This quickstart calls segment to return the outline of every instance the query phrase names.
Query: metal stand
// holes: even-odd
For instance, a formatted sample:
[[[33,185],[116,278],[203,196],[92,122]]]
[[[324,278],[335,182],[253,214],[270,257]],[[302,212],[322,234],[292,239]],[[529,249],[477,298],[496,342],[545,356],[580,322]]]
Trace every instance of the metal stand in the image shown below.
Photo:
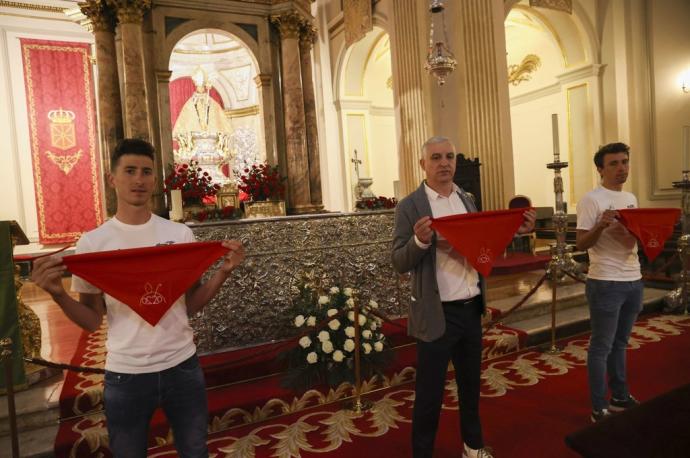
[[[547,274],[552,281],[551,328],[551,347],[546,351],[550,354],[561,354],[560,350],[556,345],[556,311],[558,282],[562,280],[567,272],[581,279],[582,273],[579,265],[572,257],[573,247],[566,244],[567,219],[563,197],[564,186],[561,173],[561,169],[568,167],[568,163],[560,160],[558,137],[558,127],[557,114],[552,114],[554,162],[546,164],[546,168],[554,170],[555,211],[552,219],[557,243],[551,245],[550,250],[551,259],[547,266]]]
[[[682,267],[679,277],[678,283],[678,287],[670,293],[664,299],[669,309],[673,311],[678,311],[682,310],[685,315],[688,315],[689,301],[690,297],[690,179],[689,177],[690,171],[684,169],[681,181],[673,182],[673,187],[682,191],[682,197],[681,201],[682,209],[682,221],[681,226],[682,234],[677,243],[677,250],[681,261]]]
[[[361,341],[361,327],[359,323],[360,308],[357,302],[355,302],[354,309],[355,346],[354,357],[355,383],[353,400],[347,404],[347,408],[355,413],[360,414],[370,409],[372,406],[371,402],[362,399],[361,394]]]
[[[5,381],[7,396],[8,415],[9,419],[12,454],[12,458],[19,458],[19,448],[17,424],[16,412],[14,394],[14,384],[12,366],[12,340],[8,338],[0,340],[0,362],[4,365]]]

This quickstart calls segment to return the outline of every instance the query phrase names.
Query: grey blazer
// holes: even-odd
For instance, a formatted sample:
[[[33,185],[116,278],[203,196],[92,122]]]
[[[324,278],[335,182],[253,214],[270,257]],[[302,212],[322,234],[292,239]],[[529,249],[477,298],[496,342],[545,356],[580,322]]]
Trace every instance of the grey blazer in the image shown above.
[[[408,316],[408,334],[423,341],[429,342],[438,339],[444,334],[446,325],[436,277],[436,237],[434,232],[431,248],[425,249],[419,248],[414,239],[414,224],[421,218],[425,216],[433,216],[423,182],[418,189],[400,201],[396,207],[394,235],[392,253],[392,262],[394,269],[400,273],[411,272],[411,284],[412,294]],[[464,191],[460,189],[459,196],[469,212],[476,212],[477,210],[471,197]],[[480,275],[480,286],[482,293],[482,314],[485,309],[484,280]]]

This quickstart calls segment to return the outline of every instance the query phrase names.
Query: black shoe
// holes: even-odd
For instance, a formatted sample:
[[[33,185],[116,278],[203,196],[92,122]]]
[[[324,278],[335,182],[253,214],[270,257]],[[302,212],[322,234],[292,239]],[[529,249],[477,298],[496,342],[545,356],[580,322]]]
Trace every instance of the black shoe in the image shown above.
[[[599,410],[593,410],[590,418],[593,423],[596,423],[612,415],[610,411],[607,409],[603,409]]]
[[[641,403],[632,396],[633,395],[628,395],[628,398],[624,400],[619,400],[615,398],[611,398],[610,403],[610,410],[614,412],[619,412],[638,405]]]

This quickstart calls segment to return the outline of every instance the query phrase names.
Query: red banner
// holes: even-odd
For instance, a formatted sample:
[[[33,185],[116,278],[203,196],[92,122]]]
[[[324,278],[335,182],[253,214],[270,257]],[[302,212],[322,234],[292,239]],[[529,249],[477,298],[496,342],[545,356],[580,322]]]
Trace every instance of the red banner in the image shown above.
[[[62,42],[20,38],[23,60],[30,134],[40,242],[44,244],[54,244],[74,241],[84,232],[96,227],[103,222],[103,209],[100,188],[100,172],[90,45],[86,43]]]
[[[620,222],[631,232],[638,238],[645,254],[650,262],[654,260],[663,250],[665,242],[673,234],[674,226],[678,221],[681,214],[681,210],[677,208],[637,208],[635,209],[622,209],[618,210],[620,217]]]
[[[194,242],[187,243],[88,253],[66,256],[62,258],[69,271],[87,281],[127,305],[154,327],[170,308],[199,278],[215,261],[229,251],[218,242]]]
[[[507,210],[485,211],[448,216],[432,220],[431,227],[443,235],[458,253],[465,257],[472,266],[481,274],[487,277],[490,273],[495,259],[502,254],[523,222],[525,212],[532,207]]]

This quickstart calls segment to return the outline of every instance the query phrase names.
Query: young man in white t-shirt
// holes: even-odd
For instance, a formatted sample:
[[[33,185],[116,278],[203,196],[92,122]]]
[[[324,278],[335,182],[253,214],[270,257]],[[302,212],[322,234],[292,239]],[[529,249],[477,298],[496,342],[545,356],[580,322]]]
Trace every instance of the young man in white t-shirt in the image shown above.
[[[629,174],[629,147],[622,143],[613,143],[601,147],[594,157],[594,162],[601,177],[601,186],[586,194],[577,204],[577,249],[588,250],[590,262],[585,294],[589,303],[592,333],[588,353],[588,374],[592,407],[591,421],[596,422],[610,415],[610,411],[620,411],[640,403],[629,392],[626,376],[626,348],[633,325],[642,307],[643,288],[635,238],[617,219],[619,209],[637,208],[637,198],[632,194],[621,189]],[[611,400],[607,399],[606,374],[611,392]]]
[[[33,281],[48,292],[69,318],[84,329],[93,332],[99,328],[106,312],[108,327],[104,401],[110,448],[115,457],[146,457],[148,426],[157,406],[162,407],[171,425],[178,453],[184,457],[208,457],[207,445],[208,410],[203,373],[199,364],[188,318],[202,309],[217,293],[234,268],[244,260],[244,249],[239,241],[226,241],[222,244],[230,250],[219,268],[205,284],[197,282],[169,309],[156,326],[151,326],[127,306],[80,278],[73,276],[71,289],[79,293],[79,300],[75,300],[62,288],[61,277],[66,268],[59,257],[40,258],[35,262],[32,277]],[[192,230],[182,224],[169,221],[152,214],[148,205],[156,183],[154,169],[154,147],[146,141],[135,139],[123,139],[111,153],[111,172],[108,179],[117,196],[117,211],[113,218],[82,236],[77,245],[76,253],[81,253],[154,246],[162,244],[194,242]]]

